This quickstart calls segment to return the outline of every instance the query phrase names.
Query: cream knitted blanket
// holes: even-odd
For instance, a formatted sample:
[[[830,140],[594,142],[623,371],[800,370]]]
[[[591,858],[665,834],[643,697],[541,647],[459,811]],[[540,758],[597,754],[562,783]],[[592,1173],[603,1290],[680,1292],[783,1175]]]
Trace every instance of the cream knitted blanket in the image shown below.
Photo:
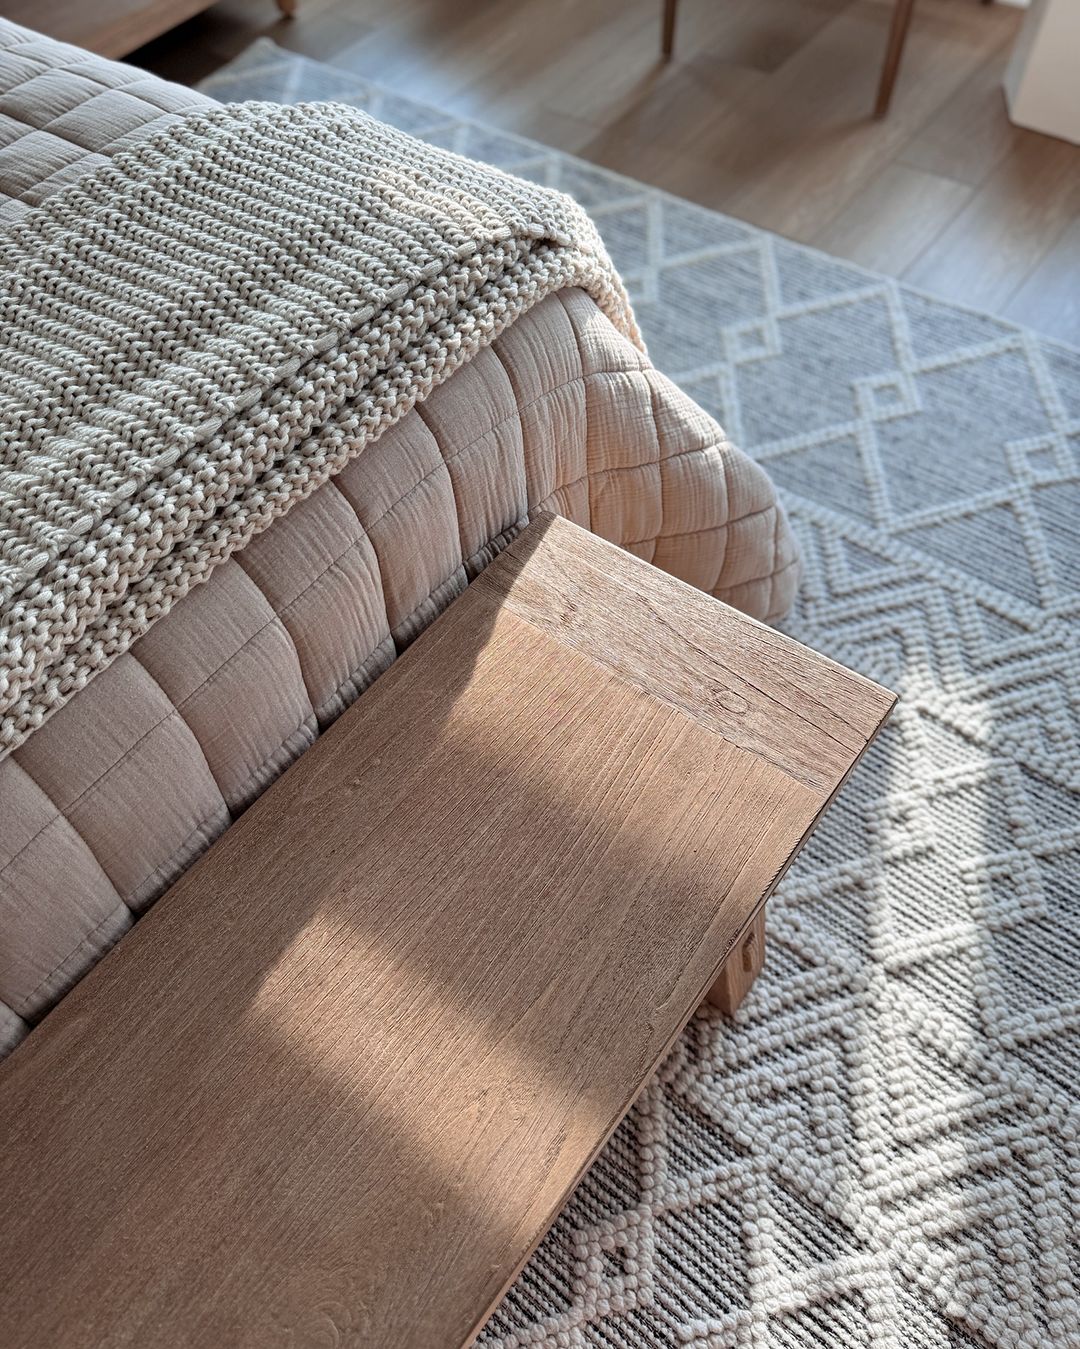
[[[0,238],[0,757],[11,749],[233,552],[328,478],[528,308],[559,287],[584,286],[619,328],[640,343],[623,288],[590,221],[569,198],[417,141],[347,106],[249,104],[191,114],[45,202]]]

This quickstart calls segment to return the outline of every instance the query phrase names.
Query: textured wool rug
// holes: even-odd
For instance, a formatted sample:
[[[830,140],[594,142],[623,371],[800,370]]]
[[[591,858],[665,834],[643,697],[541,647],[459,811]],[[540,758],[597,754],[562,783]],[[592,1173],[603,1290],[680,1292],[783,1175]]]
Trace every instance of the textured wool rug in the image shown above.
[[[1080,660],[1080,355],[1010,324],[956,307],[525,140],[462,121],[260,42],[202,87],[220,99],[344,99],[426,139],[570,191],[593,215],[630,288],[653,360],[720,420],[734,440],[766,465],[783,492],[800,537],[807,569],[791,633],[903,694],[892,722],[835,805],[770,906],[768,966],[734,1024],[700,1013],[604,1152],[482,1335],[483,1345],[941,1348],[988,1346],[1080,1347]]]

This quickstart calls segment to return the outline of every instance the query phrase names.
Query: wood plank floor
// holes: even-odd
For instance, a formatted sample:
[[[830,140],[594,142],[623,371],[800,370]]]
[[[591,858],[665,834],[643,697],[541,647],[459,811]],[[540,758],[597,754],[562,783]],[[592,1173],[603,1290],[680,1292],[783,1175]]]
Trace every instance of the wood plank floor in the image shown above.
[[[317,59],[347,67],[392,89],[541,141],[966,304],[1016,318],[1049,335],[1080,344],[1080,147],[1018,129],[1007,120],[1000,81],[1023,12],[970,0],[919,0],[891,112],[883,123],[869,118],[891,5],[885,0],[681,0],[675,59],[665,67],[658,58],[660,0],[300,0],[295,20],[281,20],[271,0],[226,0],[129,58],[171,78],[193,83],[263,36]]]

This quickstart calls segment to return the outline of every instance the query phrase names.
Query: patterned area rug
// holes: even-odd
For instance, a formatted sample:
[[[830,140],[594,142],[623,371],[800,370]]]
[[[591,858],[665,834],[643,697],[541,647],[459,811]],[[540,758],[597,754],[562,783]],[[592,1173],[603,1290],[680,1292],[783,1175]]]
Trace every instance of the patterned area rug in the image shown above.
[[[720,420],[736,442],[766,464],[783,492],[800,536],[807,571],[791,633],[901,692],[899,710],[785,882],[770,909],[768,967],[735,1022],[700,1013],[590,1173],[482,1336],[483,1345],[932,1348],[984,1346],[1080,1347],[1080,759],[1077,624],[1080,596],[1080,354],[988,316],[966,311],[538,145],[447,116],[261,42],[203,86],[220,99],[343,99],[430,140],[569,191],[593,213],[630,288],[654,361]]]

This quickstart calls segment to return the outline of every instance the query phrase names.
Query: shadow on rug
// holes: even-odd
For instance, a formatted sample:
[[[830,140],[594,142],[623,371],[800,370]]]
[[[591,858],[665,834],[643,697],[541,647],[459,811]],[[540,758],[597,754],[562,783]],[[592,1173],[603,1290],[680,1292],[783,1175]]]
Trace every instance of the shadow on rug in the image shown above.
[[[629,287],[654,362],[718,418],[735,442],[769,467],[799,532],[807,571],[790,632],[901,693],[901,706],[772,902],[767,968],[735,1022],[700,1013],[593,1168],[481,1337],[482,1345],[870,1347],[1080,1346],[1080,1102],[1080,757],[1076,623],[1080,599],[1080,355],[1008,323],[954,306],[523,139],[462,121],[261,41],[202,87],[220,100],[344,100],[426,139],[568,191],[592,212]]]

